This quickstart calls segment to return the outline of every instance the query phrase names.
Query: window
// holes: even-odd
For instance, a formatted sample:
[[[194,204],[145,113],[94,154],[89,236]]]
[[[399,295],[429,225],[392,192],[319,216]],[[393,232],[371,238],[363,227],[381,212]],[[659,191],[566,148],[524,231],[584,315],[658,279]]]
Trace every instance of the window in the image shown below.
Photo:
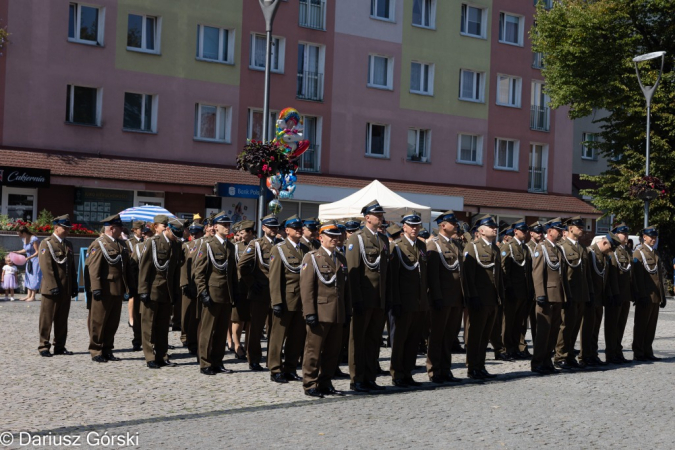
[[[460,70],[460,99],[469,101],[480,102],[484,102],[484,73],[476,72],[469,70]]]
[[[458,147],[457,162],[464,163],[473,164],[482,165],[482,143],[483,139],[482,136],[466,134],[460,134],[458,137]]]
[[[304,27],[321,30],[325,30],[325,0],[300,0],[299,19],[299,26]]]
[[[263,139],[263,110],[249,109],[247,133],[247,138],[250,139],[262,141]],[[268,122],[268,140],[272,140],[275,136],[276,124],[277,116],[278,112],[274,111],[270,111],[270,116]]]
[[[582,159],[588,160],[592,160],[597,161],[597,156],[596,149],[594,143],[598,141],[598,136],[594,133],[582,133]]]
[[[152,95],[132,93],[126,92],[124,98],[124,105],[123,128],[127,130],[132,130],[150,132],[156,132],[156,98]]]
[[[371,0],[371,4],[370,17],[384,20],[393,21],[394,19],[394,0]]]
[[[159,53],[159,49],[161,22],[159,17],[143,15],[129,14],[128,19],[127,50],[142,51],[152,53]]]
[[[231,30],[201,25],[197,25],[197,39],[196,58],[198,59],[232,64],[234,59],[234,32]]]
[[[302,99],[319,101],[323,101],[323,84],[325,51],[324,47],[310,44],[300,43],[298,46],[298,51],[297,98]]]
[[[474,37],[485,38],[486,34],[485,25],[486,22],[485,17],[486,10],[464,4],[461,7],[461,29],[460,27],[461,34]]]
[[[310,172],[320,172],[320,155],[321,129],[322,121],[320,117],[304,116],[303,121],[304,130],[303,133],[303,138],[310,142],[310,146],[300,157],[297,162],[299,171]]]
[[[249,67],[253,69],[265,70],[266,60],[266,36],[261,34],[253,34],[251,37],[251,46]],[[283,73],[284,67],[285,39],[272,36],[271,57],[271,67],[270,69],[272,72]]]
[[[385,56],[373,55],[369,55],[368,78],[367,86],[388,89],[393,89],[393,59]]]
[[[388,157],[389,153],[389,125],[367,123],[366,150],[366,155],[371,156],[384,157]]]
[[[547,192],[547,173],[546,173],[548,154],[548,146],[543,144],[531,144],[530,151],[528,186],[528,190],[531,192]]]
[[[230,130],[231,120],[229,107],[218,106],[202,104],[195,104],[195,125],[194,138],[198,140],[205,140],[217,142],[230,143]]]
[[[519,141],[506,139],[497,138],[495,141],[495,156],[494,169],[518,170]]]
[[[73,42],[100,45],[103,45],[103,39],[104,9],[91,6],[82,5],[77,3],[70,3],[69,8],[68,40]]]
[[[498,75],[497,92],[497,98],[496,103],[503,106],[520,107],[521,105],[521,91],[522,79],[518,77],[514,77],[506,75]]]
[[[102,90],[96,88],[67,85],[66,123],[100,126]]]
[[[549,98],[544,89],[544,83],[540,81],[532,81],[531,94],[531,129],[539,131],[550,131],[550,111],[548,106],[549,102]]]
[[[407,159],[412,161],[429,162],[430,140],[431,131],[426,129],[409,129],[408,132]]]
[[[523,28],[524,30],[523,22],[524,20],[522,16],[518,16],[506,13],[500,13],[499,30],[499,42],[521,46],[523,45]]]
[[[533,58],[532,67],[536,69],[542,69],[544,66],[543,57],[543,53],[541,52],[533,52]]]
[[[536,6],[539,4],[537,3],[542,3],[545,9],[549,10],[552,8],[553,4],[553,0],[534,0],[534,6]]]
[[[416,26],[428,28],[435,28],[436,0],[413,0],[413,13],[412,24]]]
[[[606,234],[610,232],[612,227],[613,219],[613,215],[607,214],[596,221],[596,234]]]
[[[411,66],[411,71],[410,92],[413,93],[427,95],[433,95],[434,69],[434,64],[421,63],[412,61]]]

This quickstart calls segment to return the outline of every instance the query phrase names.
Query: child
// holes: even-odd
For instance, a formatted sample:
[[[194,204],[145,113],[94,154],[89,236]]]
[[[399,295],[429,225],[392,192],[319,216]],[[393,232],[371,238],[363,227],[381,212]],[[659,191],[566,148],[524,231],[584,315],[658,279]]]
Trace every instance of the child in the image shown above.
[[[18,270],[12,261],[9,255],[5,257],[5,265],[2,270],[2,286],[5,291],[5,301],[8,301],[7,295],[8,290],[10,295],[9,301],[14,301],[14,290],[17,286],[16,281],[16,274]]]

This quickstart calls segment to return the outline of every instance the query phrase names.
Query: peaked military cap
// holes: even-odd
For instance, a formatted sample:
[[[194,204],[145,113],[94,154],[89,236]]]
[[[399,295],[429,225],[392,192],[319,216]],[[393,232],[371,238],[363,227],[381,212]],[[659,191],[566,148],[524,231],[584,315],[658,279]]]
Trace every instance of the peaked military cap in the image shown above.
[[[145,226],[145,222],[141,221],[134,221],[132,224],[132,230],[137,229],[143,229]]]
[[[239,231],[244,230],[252,230],[255,228],[255,224],[253,221],[249,220],[244,220],[239,222]]]
[[[430,238],[430,234],[429,231],[424,228],[423,228],[419,231],[418,236],[424,239],[426,239]]]
[[[168,224],[167,225],[170,230],[176,237],[181,238],[183,235],[184,225],[183,221],[180,220],[176,218],[172,218],[168,220]]]
[[[498,228],[498,226],[494,219],[491,215],[487,214],[483,214],[478,216],[477,216],[474,221],[473,226],[476,230],[481,226],[487,226],[493,228]]]
[[[273,214],[270,214],[262,218],[261,223],[262,221],[262,225],[269,227],[279,227],[280,225],[277,216]]]
[[[204,226],[198,222],[194,222],[189,226],[189,230],[191,234],[195,234],[204,230]]]
[[[544,231],[544,225],[541,221],[537,221],[529,225],[529,231],[537,233],[543,233]]]
[[[579,227],[583,229],[585,225],[583,220],[580,216],[577,216],[570,218],[565,221],[565,225],[568,227],[571,226],[575,226]]]
[[[356,231],[360,228],[361,222],[359,219],[353,218],[351,218],[346,220],[344,224],[346,228],[347,231],[352,232]]]
[[[59,226],[63,227],[68,228],[72,227],[69,216],[68,214],[64,214],[66,215],[59,216],[53,219],[52,224],[55,226]]]
[[[380,206],[377,200],[374,200],[370,202],[370,203],[363,207],[361,211],[364,216],[370,214],[384,214],[385,210]]]
[[[302,219],[296,214],[288,218],[284,221],[284,228],[302,229],[303,225]]]
[[[398,237],[402,231],[402,229],[396,224],[391,224],[386,230],[388,235],[394,239]]]
[[[321,224],[318,218],[310,218],[303,220],[303,227],[305,227],[312,231],[314,231],[318,230],[318,229]]]
[[[436,223],[439,224],[443,222],[448,222],[457,224],[459,222],[458,221],[455,215],[454,211],[450,210],[443,213],[439,216],[436,219]]]
[[[411,213],[408,213],[402,217],[401,223],[403,224],[414,225],[419,225],[423,222],[422,221],[420,213],[416,211],[412,211]]]
[[[329,221],[323,224],[322,224],[320,228],[320,232],[321,234],[325,234],[331,236],[340,236],[341,232],[339,228],[339,224],[335,221]]]
[[[611,232],[616,234],[619,233],[623,233],[627,234],[630,233],[630,228],[623,222],[616,225],[612,228]]]
[[[523,232],[528,232],[529,228],[526,223],[524,218],[519,218],[510,227],[514,230],[519,230]]]
[[[565,228],[562,223],[562,220],[558,217],[559,218],[555,218],[548,221],[544,224],[544,228],[547,230],[552,228],[560,230],[564,230]]]
[[[649,225],[649,226],[643,229],[640,234],[642,235],[646,235],[652,237],[658,237],[658,231],[656,227],[651,225]]]
[[[610,231],[605,237],[609,242],[613,251],[615,249],[618,247],[622,244],[621,240],[616,236],[616,234]]]
[[[229,224],[233,223],[231,218],[225,211],[218,213],[217,215],[212,218],[212,222],[214,225],[217,224]]]
[[[162,224],[166,226],[168,226],[169,221],[169,217],[167,215],[162,214],[154,216],[153,222],[157,224]]]
[[[104,218],[101,223],[105,226],[122,226],[122,221],[118,213]]]

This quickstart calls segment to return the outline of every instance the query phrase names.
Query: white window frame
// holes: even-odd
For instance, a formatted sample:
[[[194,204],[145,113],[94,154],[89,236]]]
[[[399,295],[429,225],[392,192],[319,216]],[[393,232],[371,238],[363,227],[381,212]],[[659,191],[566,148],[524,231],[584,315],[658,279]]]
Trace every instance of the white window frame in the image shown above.
[[[195,103],[195,127],[193,135],[193,139],[196,141],[200,141],[231,144],[231,133],[232,109],[230,106],[222,105],[217,105],[205,103]],[[211,138],[199,136],[199,132],[201,129],[201,110],[203,106],[214,107],[216,108],[216,129],[215,134],[216,138]],[[225,138],[217,138],[221,135],[222,130]],[[223,121],[225,129],[221,130],[221,126],[223,126]],[[223,118],[223,114],[226,116]]]
[[[414,161],[417,162],[426,163],[430,162],[431,141],[432,133],[430,129],[416,128],[409,128],[407,133],[414,132],[415,134],[415,154],[421,159],[418,161]],[[423,150],[427,153],[420,155],[419,150],[419,139],[421,133],[425,133],[425,138],[426,148]],[[408,161],[412,161],[411,157],[410,155],[406,155]]]
[[[304,127],[307,123],[307,118],[312,118],[316,120],[316,131],[315,142],[310,140],[310,147],[314,147],[315,151],[314,156],[316,160],[316,170],[314,171],[309,170],[299,169],[299,171],[309,173],[321,173],[321,150],[322,134],[323,116],[303,115],[302,118]],[[297,161],[299,166],[304,154],[299,157]],[[305,139],[310,138],[305,130]]]
[[[270,67],[270,72],[275,73],[284,74],[285,46],[286,41],[284,37],[272,35],[271,59],[273,62],[277,51],[278,53],[278,67]],[[262,37],[266,41],[266,34],[255,33],[251,33],[249,59],[249,69],[263,71],[265,70],[265,65],[259,66],[255,65],[256,41],[256,37]]]
[[[160,191],[140,191],[136,190],[134,193],[134,198],[133,203],[135,207],[151,205],[159,206],[163,208],[165,204],[165,193]],[[140,194],[151,194],[153,193],[158,194],[155,196],[145,196]]]
[[[532,164],[532,158],[534,147],[540,146],[542,151],[541,161],[542,159],[541,168],[544,172],[542,179],[544,186],[544,190],[530,189],[528,185],[528,191],[533,192],[548,192],[548,177],[549,173],[548,168],[549,146],[548,144],[541,142],[530,142],[530,146],[528,158],[528,183],[532,176],[531,172]]]
[[[431,10],[429,16],[429,21],[430,21],[429,25],[420,24],[416,24],[413,18],[412,24],[413,26],[426,29],[436,29],[436,20],[437,0],[429,0],[430,4],[430,8]],[[422,17],[426,16],[425,15],[425,10],[426,0],[419,0],[422,1]],[[413,9],[414,7],[414,0],[413,1]]]
[[[484,103],[485,101],[484,97],[485,87],[485,73],[468,69],[460,69],[460,78],[459,95],[459,99],[463,101],[467,101],[477,103]],[[462,96],[464,88],[464,76],[463,76],[465,72],[472,73],[474,76],[474,87],[472,90],[475,94],[475,83],[478,82],[479,94],[479,99],[471,98],[467,98]]]
[[[127,36],[128,34],[128,16],[131,15],[142,16],[141,43],[141,47],[131,47],[127,45],[126,50],[131,51],[152,54],[161,54],[161,39],[162,17],[148,14],[140,14],[129,12],[127,15]],[[151,50],[147,49],[146,34],[147,18],[155,18],[155,49]]]
[[[312,101],[323,101],[324,95],[325,71],[325,57],[326,49],[325,45],[318,44],[304,41],[299,41],[297,46],[302,45],[304,46],[303,52],[304,52],[303,58],[304,62],[302,75],[304,79],[305,73],[309,73],[308,69],[309,53],[309,48],[310,46],[318,48],[318,64],[317,75],[319,75],[319,96],[320,100],[309,100]],[[305,83],[305,89],[303,93],[303,99],[307,99],[307,89]]]
[[[269,131],[269,135],[268,137],[270,141],[275,138],[276,128],[276,123],[279,111],[270,110],[270,117],[268,122]],[[257,108],[248,108],[247,131],[247,139],[252,139],[253,125],[253,112],[263,114],[263,109]]]
[[[22,195],[33,196],[32,220],[35,221],[37,218],[38,194],[38,188],[23,188],[17,187],[5,186],[2,188],[1,199],[1,204],[0,213],[4,215],[8,215],[9,203],[9,195],[13,194]]]
[[[372,122],[367,122],[366,150],[365,155],[369,157],[387,159],[389,158],[390,150],[390,136],[391,126],[387,124]],[[374,126],[381,126],[385,127],[384,146],[384,150],[383,154],[375,154],[371,152],[372,128]]]
[[[518,171],[519,163],[520,140],[501,138],[495,138],[494,157],[494,169],[499,170],[514,171]],[[508,144],[512,142],[513,160],[513,167],[498,165],[500,145],[503,142],[507,144],[507,152],[508,150]]]
[[[198,31],[197,51],[196,60],[208,62],[213,62],[232,65],[234,64],[235,42],[235,33],[233,29],[224,28],[201,23],[197,25]],[[215,28],[219,30],[218,58],[214,59],[204,57],[203,47],[204,39],[204,27]],[[224,39],[227,34],[227,50],[228,60],[222,59],[224,43]]]
[[[598,142],[598,133],[583,132],[582,135],[582,144],[581,142],[582,150],[582,160],[596,161],[598,160],[597,153],[596,149],[586,145],[585,142]],[[590,156],[588,156],[588,151],[592,152]],[[593,139],[589,139],[590,136]]]
[[[85,4],[77,2],[69,2],[69,8],[74,5],[76,9],[75,14],[75,31],[74,29],[75,36],[71,38],[69,35],[68,41],[74,43],[99,46],[104,46],[105,7],[95,5]],[[98,9],[97,39],[96,42],[79,38],[79,34],[81,19],[81,9],[83,6],[95,9]]]
[[[460,35],[470,37],[481,39],[487,39],[487,10],[484,6],[479,6],[467,3],[462,3],[460,8],[466,8],[465,19],[463,24],[461,22],[461,10],[460,12]],[[472,34],[468,32],[468,20],[469,16],[468,11],[469,8],[477,9],[481,11],[481,34],[479,35]],[[465,31],[461,30],[462,24],[464,27]]]
[[[502,74],[498,74],[497,77],[496,102],[497,105],[516,108],[521,108],[522,102],[522,78],[514,76]],[[509,83],[508,93],[509,103],[504,103],[500,101],[501,87],[501,79],[508,79]],[[516,101],[515,103],[510,103],[513,97],[515,97]]]
[[[377,10],[377,7],[373,8],[374,3],[376,6],[379,2],[384,1],[389,2],[389,9],[390,17],[381,17],[371,13],[370,16],[371,19],[379,20],[389,22],[395,22],[396,13],[395,8],[396,4],[396,0],[371,0],[371,7],[370,5],[371,12]]]
[[[435,63],[427,63],[415,60],[411,61],[410,88],[410,93],[421,95],[434,96],[434,81]],[[428,91],[420,90],[414,90],[412,86],[412,82],[413,76],[412,77],[413,67],[414,63],[420,65],[420,87],[423,88],[423,81],[422,76],[424,72],[424,67],[428,65],[428,81],[427,79]]]
[[[104,89],[90,86],[83,86],[79,85],[69,84],[70,88],[70,94],[68,99],[70,110],[70,114],[65,123],[77,125],[90,126],[101,127],[102,105],[102,100],[103,90]],[[96,101],[96,124],[88,124],[76,122],[73,121],[74,111],[74,95],[75,87],[87,88],[96,89],[97,94]]]
[[[124,131],[140,132],[145,133],[157,133],[157,119],[158,105],[157,107],[158,100],[157,95],[141,93],[139,92],[126,92],[123,94],[138,94],[142,95],[141,108],[141,129],[136,129],[123,127]],[[151,97],[151,119],[150,130],[144,130],[143,127],[145,121],[146,97]]]
[[[394,61],[394,58],[389,56],[378,54],[369,54],[368,57],[369,71],[368,69],[369,76],[367,82],[367,87],[379,89],[393,90]],[[382,58],[387,59],[387,85],[379,85],[373,83],[374,73],[374,64],[375,58]]]
[[[321,9],[321,13],[320,26],[311,26],[310,14],[312,7],[312,0],[300,0],[300,8],[299,19],[298,23],[300,27],[312,29],[326,31],[326,0],[319,0],[319,5],[318,5]],[[302,4],[305,4],[305,22],[302,21]]]
[[[483,136],[472,133],[459,133],[458,138],[457,157],[456,162],[461,164],[476,165],[482,165],[483,157]],[[462,136],[469,136],[476,139],[476,161],[466,160],[461,158],[462,142]]]
[[[524,27],[525,19],[523,16],[511,13],[505,12],[500,12],[499,20],[500,28],[499,39],[499,43],[510,45],[518,46],[522,47],[524,40]],[[505,40],[506,26],[505,28],[506,20],[506,15],[518,19],[518,31],[517,42],[510,42]]]

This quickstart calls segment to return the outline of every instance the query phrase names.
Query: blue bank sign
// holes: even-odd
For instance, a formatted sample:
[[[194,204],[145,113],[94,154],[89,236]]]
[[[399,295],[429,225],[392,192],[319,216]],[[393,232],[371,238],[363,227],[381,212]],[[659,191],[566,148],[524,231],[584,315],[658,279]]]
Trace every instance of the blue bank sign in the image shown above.
[[[216,183],[216,195],[223,197],[248,198],[253,198],[257,199],[260,194],[260,187],[258,186],[236,184],[226,183]]]

